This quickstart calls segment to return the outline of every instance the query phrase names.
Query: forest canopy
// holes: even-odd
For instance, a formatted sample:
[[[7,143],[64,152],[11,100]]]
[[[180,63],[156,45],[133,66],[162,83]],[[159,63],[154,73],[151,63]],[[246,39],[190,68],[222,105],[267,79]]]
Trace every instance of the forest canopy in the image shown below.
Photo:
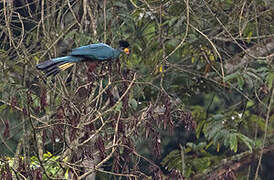
[[[274,4],[272,0],[191,0],[18,0],[14,1],[0,0],[0,7],[0,166],[0,179],[166,179],[269,179],[273,178],[274,122],[274,64]],[[120,40],[125,40],[129,42],[130,55],[121,54],[120,58],[106,61],[98,61],[96,68],[89,61],[76,63],[67,70],[59,73],[55,76],[48,77],[36,68],[37,64],[54,58],[68,55],[72,49],[89,44],[104,43],[118,49]]]

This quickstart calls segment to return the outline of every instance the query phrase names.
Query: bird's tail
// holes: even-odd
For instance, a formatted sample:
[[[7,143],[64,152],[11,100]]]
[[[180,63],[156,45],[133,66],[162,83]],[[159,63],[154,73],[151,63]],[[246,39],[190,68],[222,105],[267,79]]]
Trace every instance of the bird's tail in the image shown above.
[[[70,67],[74,65],[74,63],[81,61],[82,59],[81,57],[67,56],[63,57],[61,57],[45,61],[36,65],[36,67],[38,70],[42,70],[46,75],[47,77],[52,75],[54,76],[61,71],[63,71]]]

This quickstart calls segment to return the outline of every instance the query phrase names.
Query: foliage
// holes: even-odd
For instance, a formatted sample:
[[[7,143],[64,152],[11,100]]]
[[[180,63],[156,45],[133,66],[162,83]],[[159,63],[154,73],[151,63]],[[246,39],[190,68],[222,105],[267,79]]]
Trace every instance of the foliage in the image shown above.
[[[273,83],[274,75],[273,64],[274,40],[273,15],[274,7],[270,0],[260,1],[230,0],[208,1],[137,0],[79,1],[65,0],[47,1],[20,0],[16,1],[0,1],[1,14],[0,23],[0,103],[1,179],[13,176],[36,179],[49,178],[83,179],[87,178],[111,179],[121,176],[126,179],[142,178],[151,179],[196,179],[209,177],[218,178],[235,178],[243,175],[262,179],[269,175],[268,167],[263,158],[271,153],[273,138]],[[65,72],[48,79],[35,68],[36,64],[45,60],[67,54],[70,49],[91,43],[104,42],[116,47],[120,38],[130,41],[131,56],[123,56],[117,61],[100,63],[93,72],[88,64],[80,63]],[[226,172],[227,167],[231,168]]]
[[[1,162],[0,168],[3,175],[2,177],[7,179],[11,179],[13,177],[21,177],[38,179],[42,178],[43,179],[48,179],[48,177],[57,178],[68,178],[68,168],[65,168],[58,162],[59,156],[54,156],[49,152],[45,154],[43,154],[43,159],[39,160],[36,156],[32,156],[29,160],[29,166],[27,162],[26,164],[26,159],[23,157],[19,157],[18,159],[14,158],[10,159],[9,157],[5,158],[3,162]],[[16,162],[19,158],[19,166],[15,167]],[[41,173],[43,168],[45,170],[46,174]],[[41,168],[41,162],[43,162],[43,166]],[[17,174],[14,173],[17,172]]]

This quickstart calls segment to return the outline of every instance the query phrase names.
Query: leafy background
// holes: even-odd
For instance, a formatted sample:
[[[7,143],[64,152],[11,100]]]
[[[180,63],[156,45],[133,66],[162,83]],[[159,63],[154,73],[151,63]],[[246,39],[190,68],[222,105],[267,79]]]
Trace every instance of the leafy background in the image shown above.
[[[273,22],[274,6],[271,0],[238,1],[228,0],[209,1],[169,0],[126,0],[58,0],[54,1],[34,0],[2,1],[0,5],[1,10],[0,27],[0,63],[0,135],[1,146],[0,173],[2,179],[15,178],[44,179],[58,178],[73,179],[119,179],[136,179],[140,178],[151,179],[271,179],[273,166],[273,81],[274,77],[273,64],[274,43],[273,38],[274,31]],[[120,38],[130,41],[131,56],[123,56],[117,61],[100,63],[94,72],[90,72],[89,65],[81,63],[53,78],[47,78],[34,68],[36,64],[45,60],[67,54],[70,49],[91,43],[104,42],[116,47]]]

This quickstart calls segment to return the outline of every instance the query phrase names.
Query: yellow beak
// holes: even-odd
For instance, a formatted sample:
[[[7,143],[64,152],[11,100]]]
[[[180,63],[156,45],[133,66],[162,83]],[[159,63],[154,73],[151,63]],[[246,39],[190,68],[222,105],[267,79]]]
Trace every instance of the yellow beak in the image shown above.
[[[124,50],[123,50],[125,54],[129,55],[130,53],[130,52],[129,48],[124,48]]]

